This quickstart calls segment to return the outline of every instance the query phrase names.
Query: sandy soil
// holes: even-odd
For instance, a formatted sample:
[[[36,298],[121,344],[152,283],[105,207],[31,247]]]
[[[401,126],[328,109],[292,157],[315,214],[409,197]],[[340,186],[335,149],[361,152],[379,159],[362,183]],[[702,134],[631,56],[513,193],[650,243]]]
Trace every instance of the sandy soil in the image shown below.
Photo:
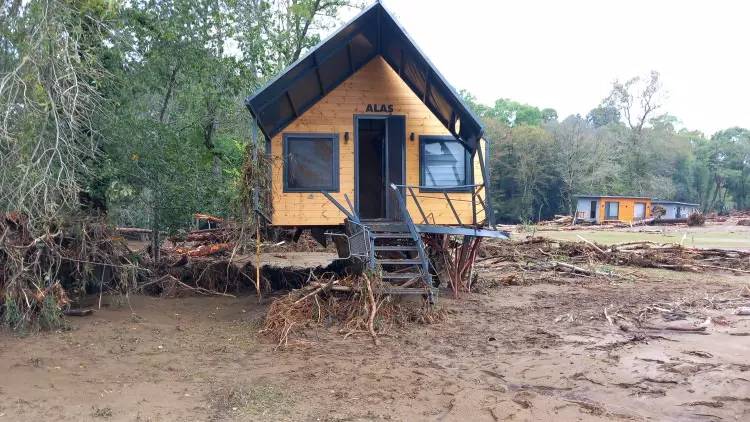
[[[443,296],[440,303],[449,313],[445,323],[394,330],[376,348],[368,337],[343,337],[333,328],[313,328],[290,349],[280,351],[257,333],[268,299],[259,304],[254,297],[161,299],[146,297],[131,297],[131,306],[115,303],[89,317],[70,319],[70,331],[34,335],[22,338],[0,333],[0,420],[76,420],[150,421],[169,420],[544,420],[567,421],[610,420],[750,420],[750,318],[732,315],[738,301],[750,302],[750,278],[725,275],[687,274],[649,271],[649,281],[621,283],[558,279],[532,285],[487,287],[458,301]],[[629,318],[652,306],[680,310],[669,313],[649,313],[653,326],[713,319],[705,335],[659,330],[625,332],[606,321],[603,310]]]

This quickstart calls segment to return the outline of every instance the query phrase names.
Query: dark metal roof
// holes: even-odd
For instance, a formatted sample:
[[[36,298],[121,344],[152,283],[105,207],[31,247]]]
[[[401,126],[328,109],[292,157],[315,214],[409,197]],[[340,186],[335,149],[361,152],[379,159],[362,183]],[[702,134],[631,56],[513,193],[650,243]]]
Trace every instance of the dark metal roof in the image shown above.
[[[680,205],[694,207],[700,207],[700,204],[694,203],[689,203],[676,201],[666,200],[651,200],[652,204],[671,205]]]
[[[650,198],[645,196],[637,196],[617,195],[575,195],[576,198],[583,199],[611,198],[612,199],[646,199],[650,200]]]
[[[483,134],[483,128],[479,120],[462,101],[460,97],[416,45],[387,9],[378,1],[366,9],[344,26],[286,69],[279,75],[246,99],[246,105],[266,137],[270,139],[279,133],[298,117],[379,54],[445,126],[455,136],[473,150]],[[459,126],[458,134],[455,127]]]

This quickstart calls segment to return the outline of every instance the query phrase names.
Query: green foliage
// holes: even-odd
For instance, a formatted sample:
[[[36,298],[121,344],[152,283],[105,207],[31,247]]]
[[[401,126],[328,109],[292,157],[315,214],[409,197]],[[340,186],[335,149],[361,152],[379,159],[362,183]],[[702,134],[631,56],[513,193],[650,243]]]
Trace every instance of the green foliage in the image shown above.
[[[497,100],[492,107],[481,104],[470,92],[461,91],[462,99],[484,120],[487,138],[491,141],[489,162],[491,173],[493,202],[499,222],[526,222],[549,218],[558,213],[571,214],[575,208],[575,196],[583,194],[638,195],[700,203],[704,211],[726,212],[732,208],[750,209],[750,129],[732,128],[721,131],[708,138],[701,132],[676,129],[680,121],[668,114],[660,114],[662,92],[658,73],[652,72],[647,76],[614,83],[610,94],[584,118],[575,114],[559,122],[555,110],[538,108],[506,99]]]
[[[23,330],[22,321],[23,323],[23,316],[14,298],[6,295],[3,302],[1,312],[3,319],[3,325],[11,329],[20,331]]]
[[[535,126],[541,125],[543,118],[542,113],[538,108],[507,99],[498,99],[495,103],[493,107],[488,113],[486,117],[496,119],[511,127],[522,125]]]
[[[40,312],[38,320],[39,328],[46,331],[60,329],[66,326],[62,311],[57,303],[54,295],[50,294],[44,298],[40,308]]]
[[[122,4],[104,61],[112,77],[103,88],[109,101],[107,110],[99,116],[98,126],[105,139],[101,146],[103,154],[96,164],[95,178],[88,183],[89,192],[106,200],[110,219],[121,225],[144,227],[173,232],[191,223],[193,213],[200,212],[227,217],[240,215],[242,172],[246,146],[250,141],[250,118],[242,104],[245,96],[319,40],[320,32],[336,22],[337,11],[353,2],[341,0],[322,2],[308,0],[244,1],[141,0]]]
[[[597,128],[611,124],[618,124],[620,121],[620,113],[618,109],[614,107],[605,105],[601,105],[593,109],[587,114],[586,118],[588,122],[592,127]]]

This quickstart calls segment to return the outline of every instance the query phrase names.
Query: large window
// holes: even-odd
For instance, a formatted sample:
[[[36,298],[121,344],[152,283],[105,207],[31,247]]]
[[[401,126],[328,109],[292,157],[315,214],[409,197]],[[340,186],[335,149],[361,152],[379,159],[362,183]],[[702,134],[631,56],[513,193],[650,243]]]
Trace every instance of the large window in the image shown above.
[[[420,136],[421,147],[420,154],[420,184],[424,190],[470,191],[472,187],[465,187],[473,184],[473,172],[470,152],[463,145],[454,138],[449,136]]]
[[[283,139],[284,169],[284,192],[300,192],[339,191],[338,135],[334,134],[285,134]]]
[[[605,215],[607,220],[615,220],[619,218],[619,203],[617,202],[606,202],[605,205]]]

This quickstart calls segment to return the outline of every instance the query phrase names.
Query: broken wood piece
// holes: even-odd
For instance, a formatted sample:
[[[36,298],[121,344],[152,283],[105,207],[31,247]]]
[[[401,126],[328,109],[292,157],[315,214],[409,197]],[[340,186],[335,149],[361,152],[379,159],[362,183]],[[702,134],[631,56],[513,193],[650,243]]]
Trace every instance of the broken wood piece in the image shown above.
[[[307,294],[293,303],[293,305],[296,305],[302,302],[310,297],[315,295],[339,282],[338,280],[331,280],[330,282],[313,290],[313,291]]]
[[[741,307],[736,310],[736,315],[743,316],[750,316],[750,307]]]
[[[594,275],[594,272],[591,271],[577,266],[561,262],[556,261],[552,261],[553,266],[558,267],[560,267],[572,270],[575,272],[578,272],[589,275]]]
[[[66,316],[75,316],[79,317],[88,316],[93,314],[93,309],[69,309],[62,312]]]
[[[684,332],[705,332],[707,328],[707,325],[694,326],[696,325],[678,324],[671,324],[673,325],[653,326],[644,326],[643,328],[647,329],[656,330],[662,330]]]
[[[595,244],[592,242],[577,234],[576,236],[588,245],[592,247],[595,251],[599,253],[600,255],[605,256],[607,255],[604,251]]]

